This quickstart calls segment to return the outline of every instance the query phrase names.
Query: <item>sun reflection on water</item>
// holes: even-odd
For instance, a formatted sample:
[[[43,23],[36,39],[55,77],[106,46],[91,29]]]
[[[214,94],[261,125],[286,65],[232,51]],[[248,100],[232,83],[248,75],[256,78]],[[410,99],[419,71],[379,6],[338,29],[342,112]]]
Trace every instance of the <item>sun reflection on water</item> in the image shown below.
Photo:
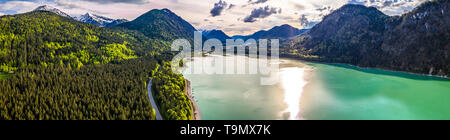
[[[283,119],[295,120],[300,119],[301,119],[300,114],[299,116],[300,110],[300,103],[301,95],[303,91],[303,88],[307,83],[304,79],[305,70],[301,68],[295,67],[291,68],[285,68],[281,69],[281,84],[284,90],[284,102],[288,105],[287,109],[283,111],[283,114],[287,114],[289,116],[288,117]]]

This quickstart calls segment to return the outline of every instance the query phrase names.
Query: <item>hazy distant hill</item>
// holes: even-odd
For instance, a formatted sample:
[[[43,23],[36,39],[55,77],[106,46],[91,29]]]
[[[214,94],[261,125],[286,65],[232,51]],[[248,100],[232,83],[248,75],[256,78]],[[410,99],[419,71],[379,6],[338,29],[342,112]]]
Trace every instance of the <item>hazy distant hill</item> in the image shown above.
[[[227,39],[231,39],[231,37],[227,35],[221,30],[206,30],[208,31],[204,31],[202,32],[203,36],[209,39],[217,39],[223,42],[227,41],[225,40]]]
[[[284,39],[296,36],[306,32],[307,31],[309,31],[307,29],[303,29],[301,30],[293,27],[289,25],[285,24],[286,25],[276,26],[269,30],[262,30],[255,33],[251,35],[245,36],[240,35],[234,36],[231,38],[238,39],[242,39],[246,40],[251,38],[254,39],[258,40],[259,39]]]
[[[298,38],[292,44],[290,49],[286,51],[291,56],[299,57],[304,59],[331,62],[347,63],[361,66],[374,67],[436,75],[448,75],[450,72],[450,46],[449,42],[450,38],[450,17],[449,0],[436,0],[431,2],[427,2],[418,7],[413,11],[401,16],[387,16],[375,8],[358,5],[346,5],[325,17],[322,22],[313,27],[309,33]]]

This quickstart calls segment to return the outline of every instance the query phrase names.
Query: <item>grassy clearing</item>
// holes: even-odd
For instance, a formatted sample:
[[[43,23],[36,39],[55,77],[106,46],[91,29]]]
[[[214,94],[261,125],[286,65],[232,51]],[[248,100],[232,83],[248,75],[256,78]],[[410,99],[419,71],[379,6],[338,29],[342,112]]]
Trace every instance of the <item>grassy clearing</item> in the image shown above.
[[[13,75],[11,74],[0,74],[0,79],[5,79]]]

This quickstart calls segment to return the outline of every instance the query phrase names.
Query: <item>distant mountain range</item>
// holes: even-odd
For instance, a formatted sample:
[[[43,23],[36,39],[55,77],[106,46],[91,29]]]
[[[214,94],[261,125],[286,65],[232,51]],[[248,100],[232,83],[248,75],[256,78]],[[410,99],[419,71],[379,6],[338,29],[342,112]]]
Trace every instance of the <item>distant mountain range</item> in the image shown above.
[[[114,19],[90,13],[87,13],[78,17],[73,17],[56,8],[47,5],[43,5],[35,9],[34,11],[47,11],[82,22],[95,25],[102,27],[112,27],[124,23],[126,23],[117,27],[119,27],[139,31],[148,37],[153,38],[167,40],[172,40],[176,38],[186,38],[193,39],[193,32],[197,30],[189,23],[168,9],[163,9],[159,10],[155,9],[144,14],[130,22],[125,19]],[[227,35],[221,30],[208,30],[201,32],[206,39],[215,38],[225,42],[226,39],[242,39],[246,40],[250,38],[256,39],[285,39],[299,35],[306,32],[306,29],[301,30],[286,24],[285,25],[277,26],[267,31],[263,30],[257,32],[251,35],[244,36],[240,35],[231,37]]]
[[[58,9],[47,5],[42,5],[44,6],[40,6],[34,10],[32,11],[46,11],[54,13],[61,16],[74,19],[78,21],[90,24],[96,25],[102,27],[110,27],[126,22],[128,22],[128,20],[124,19],[112,19],[107,17],[101,16],[95,14],[89,13],[87,13],[78,17],[73,17]]]
[[[372,67],[426,74],[445,76],[450,73],[450,0],[433,0],[435,1],[426,2],[412,11],[401,16],[388,16],[373,7],[367,7],[360,5],[346,5],[326,16],[320,23],[313,27],[309,33],[296,39],[285,53],[289,51],[288,55],[305,59],[317,61],[345,63],[366,67]]]
[[[309,30],[307,29],[298,29],[287,24],[285,24],[280,26],[276,26],[269,30],[262,30],[254,33],[250,35],[236,35],[231,37],[225,34],[223,31],[214,29],[215,30],[208,30],[202,31],[202,33],[205,37],[209,39],[214,38],[222,41],[223,43],[227,39],[241,39],[245,40],[252,39],[258,40],[259,39],[279,39],[282,41],[287,41],[291,38],[305,33]]]
[[[283,24],[285,25],[277,26],[276,26],[269,30],[263,30],[253,33],[255,34],[245,36],[239,35],[231,37],[234,39],[242,39],[246,40],[252,38],[257,40],[260,39],[286,39],[288,38],[297,36],[304,33],[308,31],[308,29],[298,29],[287,24]]]
[[[449,0],[434,0],[423,4],[412,11],[401,16],[388,16],[375,8],[349,4],[342,7],[332,12],[310,30],[298,29],[288,25],[277,26],[269,30],[262,30],[250,35],[230,37],[220,30],[203,31],[204,38],[216,38],[222,41],[229,39],[270,39],[279,38],[281,43],[282,54],[286,56],[315,61],[344,63],[367,67],[371,67],[443,76],[450,74],[450,21]],[[129,31],[135,31],[149,38],[167,41],[182,38],[193,40],[193,32],[197,30],[189,23],[168,9],[154,9],[129,22],[116,20],[91,14],[86,14],[74,19],[87,23],[103,27],[123,28]],[[67,14],[57,9],[47,6],[40,6],[36,11],[49,11],[64,17],[71,17]]]

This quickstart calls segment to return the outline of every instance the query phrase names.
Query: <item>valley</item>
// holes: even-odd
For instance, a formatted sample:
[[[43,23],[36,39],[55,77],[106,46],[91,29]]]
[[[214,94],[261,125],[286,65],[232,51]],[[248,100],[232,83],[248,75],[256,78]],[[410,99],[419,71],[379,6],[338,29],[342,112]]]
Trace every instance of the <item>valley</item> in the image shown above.
[[[423,3],[409,12],[396,16],[388,16],[375,7],[353,4],[347,4],[332,11],[310,29],[298,29],[288,24],[284,24],[246,35],[229,36],[224,31],[217,29],[208,30],[196,29],[194,25],[167,8],[150,10],[132,20],[110,18],[89,12],[78,16],[72,16],[56,8],[46,5],[40,6],[29,12],[4,15],[0,15],[0,120],[192,120],[200,118],[207,120],[295,120],[303,119],[320,120],[393,120],[398,119],[415,120],[419,119],[432,120],[449,119],[450,114],[448,110],[450,85],[447,77],[450,72],[450,0],[432,0]],[[203,40],[214,39],[224,42],[228,39],[280,39],[280,60],[274,63],[281,64],[280,71],[274,72],[281,80],[274,85],[262,86],[259,81],[263,75],[240,74],[228,75],[189,74],[194,63],[217,58],[238,57],[247,64],[259,60],[243,56],[224,56],[204,55],[179,64],[170,63],[179,52],[171,49],[172,42],[177,39],[185,39],[193,45],[196,31],[202,32]],[[179,66],[187,67],[180,75],[172,69]],[[271,9],[276,14],[280,14],[282,10]],[[252,18],[265,18],[265,14]]]

